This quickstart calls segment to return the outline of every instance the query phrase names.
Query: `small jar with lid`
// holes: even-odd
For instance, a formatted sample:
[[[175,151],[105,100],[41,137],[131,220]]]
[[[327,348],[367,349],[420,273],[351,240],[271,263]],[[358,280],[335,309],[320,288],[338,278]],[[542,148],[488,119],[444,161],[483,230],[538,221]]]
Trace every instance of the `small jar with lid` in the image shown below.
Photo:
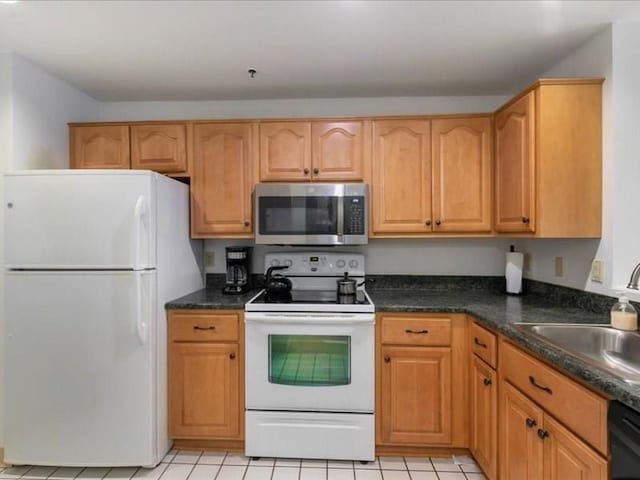
[[[637,313],[634,307],[629,303],[629,299],[625,296],[621,295],[618,301],[613,306],[611,310],[611,323],[612,327],[621,330],[626,330],[633,331],[638,329]]]

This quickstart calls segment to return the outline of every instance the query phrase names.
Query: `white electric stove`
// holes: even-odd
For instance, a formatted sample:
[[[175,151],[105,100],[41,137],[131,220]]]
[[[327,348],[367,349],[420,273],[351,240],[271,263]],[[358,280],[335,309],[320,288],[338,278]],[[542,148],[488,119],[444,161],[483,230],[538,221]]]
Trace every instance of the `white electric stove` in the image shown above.
[[[285,303],[269,303],[263,290],[245,305],[246,368],[246,455],[256,457],[285,457],[371,461],[375,458],[374,409],[374,368],[375,308],[364,288],[364,256],[359,254],[324,252],[285,252],[265,255],[265,267],[283,265],[289,267],[279,272],[291,279],[293,286],[290,300]],[[337,295],[337,282],[346,272],[359,283],[356,295],[349,297]]]

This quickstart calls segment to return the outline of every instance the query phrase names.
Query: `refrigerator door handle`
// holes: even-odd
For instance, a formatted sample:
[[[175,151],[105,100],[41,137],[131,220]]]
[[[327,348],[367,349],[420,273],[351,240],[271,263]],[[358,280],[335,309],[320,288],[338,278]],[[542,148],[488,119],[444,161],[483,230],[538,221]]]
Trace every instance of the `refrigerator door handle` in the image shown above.
[[[137,200],[134,210],[135,226],[135,258],[133,268],[136,270],[142,269],[141,256],[142,227],[143,219],[148,213],[148,207],[147,202],[144,196],[140,195]]]
[[[147,340],[147,324],[144,320],[143,303],[143,295],[142,278],[143,272],[139,271],[134,272],[136,285],[136,307],[135,318],[136,320],[135,325],[136,335],[138,340],[141,345],[145,345]]]

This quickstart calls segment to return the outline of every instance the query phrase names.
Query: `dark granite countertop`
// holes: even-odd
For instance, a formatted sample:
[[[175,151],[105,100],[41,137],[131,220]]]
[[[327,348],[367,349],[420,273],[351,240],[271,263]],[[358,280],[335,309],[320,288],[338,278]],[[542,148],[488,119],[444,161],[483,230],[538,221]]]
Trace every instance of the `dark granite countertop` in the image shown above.
[[[390,288],[389,282],[377,282],[367,286],[367,291],[372,299],[377,311],[466,313],[475,317],[479,323],[501,334],[538,355],[556,367],[572,375],[598,390],[640,411],[640,386],[629,384],[604,371],[598,370],[579,358],[572,355],[535,336],[514,327],[513,323],[581,323],[596,324],[609,323],[608,309],[615,300],[607,297],[596,299],[590,298],[573,300],[571,291],[567,296],[536,287],[537,292],[519,296],[512,296],[501,293],[494,283],[485,287],[466,283],[462,286],[434,289],[429,285],[414,282],[401,288]],[[243,309],[245,303],[259,291],[254,290],[242,295],[224,295],[219,287],[209,287],[180,298],[166,304],[166,309]],[[575,296],[584,296],[584,292],[575,291]]]
[[[221,286],[204,288],[169,302],[165,304],[165,309],[244,309],[244,305],[254,296],[258,293],[258,289],[251,290],[246,293],[238,295],[231,295],[223,294]]]
[[[605,313],[597,313],[580,308],[563,306],[548,299],[537,295],[512,296],[486,291],[438,291],[368,288],[367,291],[376,306],[376,311],[431,312],[467,313],[475,317],[479,323],[494,331],[501,333],[516,343],[535,353],[556,367],[576,377],[605,394],[622,402],[640,411],[640,386],[627,383],[602,370],[596,369],[583,360],[537,337],[514,327],[513,323],[573,323],[604,324],[609,323],[609,315]]]

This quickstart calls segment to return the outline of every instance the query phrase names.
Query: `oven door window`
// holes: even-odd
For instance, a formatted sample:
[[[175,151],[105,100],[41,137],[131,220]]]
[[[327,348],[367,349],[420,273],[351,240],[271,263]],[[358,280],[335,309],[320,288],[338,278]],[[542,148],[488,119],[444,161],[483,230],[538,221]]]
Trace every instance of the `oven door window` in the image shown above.
[[[259,197],[259,233],[263,235],[336,235],[338,230],[337,211],[338,197]]]
[[[269,335],[269,383],[297,386],[334,386],[347,385],[351,383],[350,354],[350,336],[303,335]]]

